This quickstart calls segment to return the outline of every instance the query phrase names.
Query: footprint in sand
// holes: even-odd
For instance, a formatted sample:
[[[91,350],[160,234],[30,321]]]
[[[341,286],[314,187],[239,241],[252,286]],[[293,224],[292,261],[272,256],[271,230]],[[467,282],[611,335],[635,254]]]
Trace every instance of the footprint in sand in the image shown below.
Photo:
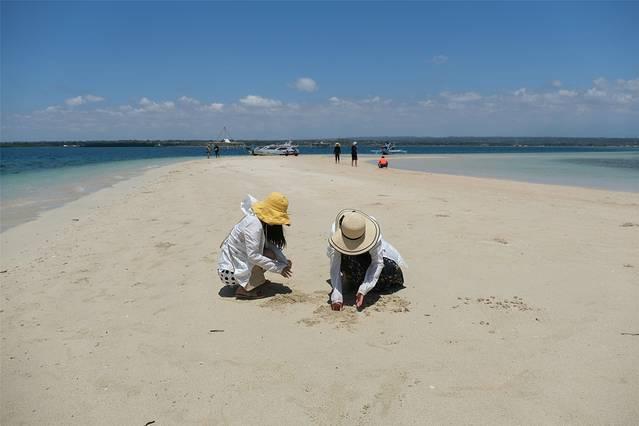
[[[317,291],[310,295],[299,291],[290,291],[287,286],[288,291],[286,292],[275,293],[272,297],[267,298],[260,306],[278,310],[284,310],[288,305],[302,303],[317,303],[326,299],[326,292],[322,291]],[[269,287],[273,288],[273,284]]]
[[[626,222],[622,224],[621,223],[620,227],[639,227],[639,223],[628,222]]]
[[[490,296],[488,297],[481,297],[474,300],[468,297],[463,298],[459,297],[457,298],[460,303],[451,307],[451,309],[456,309],[472,303],[478,305],[486,306],[491,309],[506,311],[533,311],[535,308],[526,303],[520,296],[514,296],[510,299],[506,298],[501,299],[494,296]]]
[[[410,301],[407,300],[395,295],[382,295],[379,299],[375,304],[368,308],[378,312],[383,312],[400,313],[409,312]]]

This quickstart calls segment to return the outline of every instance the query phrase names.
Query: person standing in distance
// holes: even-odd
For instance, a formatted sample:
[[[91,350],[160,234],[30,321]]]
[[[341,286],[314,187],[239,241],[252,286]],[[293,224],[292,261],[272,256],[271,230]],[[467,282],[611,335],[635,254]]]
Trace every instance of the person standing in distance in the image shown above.
[[[339,142],[337,142],[334,147],[334,151],[335,161],[336,164],[340,163],[340,161],[341,147]]]
[[[351,166],[357,167],[358,155],[358,150],[357,143],[355,140],[352,144],[351,151],[352,160],[351,162]]]

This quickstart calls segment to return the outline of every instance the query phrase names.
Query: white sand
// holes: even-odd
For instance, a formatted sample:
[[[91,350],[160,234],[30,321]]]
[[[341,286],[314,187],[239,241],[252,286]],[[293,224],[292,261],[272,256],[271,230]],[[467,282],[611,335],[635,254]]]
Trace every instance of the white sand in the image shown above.
[[[361,161],[359,169],[333,165],[330,157],[238,158],[186,162],[157,169],[48,212],[37,220],[1,233],[2,272],[1,424],[157,424],[637,424],[639,420],[639,337],[620,333],[639,333],[639,194],[620,193],[378,169]],[[262,301],[239,301],[218,296],[221,286],[215,272],[218,245],[241,215],[238,204],[248,192],[260,198],[275,189],[289,196],[293,225],[288,231],[288,253],[294,262],[294,278],[270,277],[293,290]],[[406,288],[357,313],[352,307],[341,313],[331,312],[327,303],[328,260],[325,255],[326,233],[336,211],[348,207],[361,208],[380,220],[384,236],[400,250],[410,267],[405,270]]]

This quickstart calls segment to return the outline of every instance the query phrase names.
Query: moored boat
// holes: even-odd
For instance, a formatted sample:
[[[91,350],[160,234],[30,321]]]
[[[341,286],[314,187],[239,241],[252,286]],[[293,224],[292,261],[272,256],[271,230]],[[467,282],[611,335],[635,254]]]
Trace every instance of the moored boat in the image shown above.
[[[293,145],[291,141],[281,144],[273,144],[259,147],[255,147],[251,149],[251,154],[254,155],[264,156],[271,155],[283,155],[287,156],[291,155],[295,156],[299,155],[299,150],[297,145]]]
[[[386,155],[397,153],[407,153],[407,151],[402,149],[399,149],[395,148],[395,144],[394,144],[390,142],[386,142],[382,147],[381,149],[376,149],[370,151],[373,153],[375,153],[379,154]]]

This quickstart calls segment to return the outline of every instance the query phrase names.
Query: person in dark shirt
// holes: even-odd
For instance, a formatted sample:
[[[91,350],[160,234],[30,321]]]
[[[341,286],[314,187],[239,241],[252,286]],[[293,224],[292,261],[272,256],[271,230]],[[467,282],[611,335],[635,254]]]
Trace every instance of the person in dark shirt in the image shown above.
[[[358,154],[357,149],[357,143],[355,140],[352,144],[351,150],[352,160],[351,165],[355,167],[357,167]]]
[[[214,145],[214,149],[215,157],[217,158],[219,157],[219,153],[220,149],[218,145],[216,144]]]
[[[341,149],[340,143],[336,143],[334,149],[335,163],[340,163],[340,159]]]

